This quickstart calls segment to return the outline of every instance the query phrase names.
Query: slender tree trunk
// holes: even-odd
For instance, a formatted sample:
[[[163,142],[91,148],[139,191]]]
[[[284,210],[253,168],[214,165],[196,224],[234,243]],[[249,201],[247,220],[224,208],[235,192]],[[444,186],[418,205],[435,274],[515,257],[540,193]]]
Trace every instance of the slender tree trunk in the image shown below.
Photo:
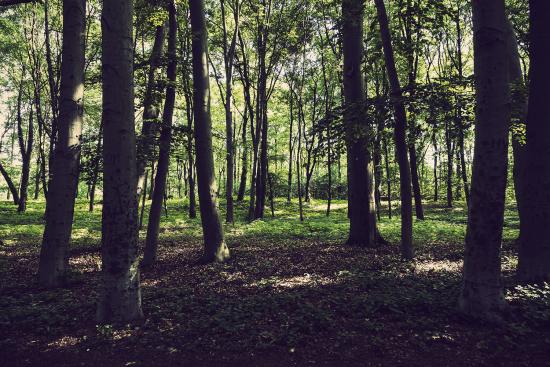
[[[505,26],[505,9],[504,0],[472,0],[473,13],[476,99],[477,103],[474,159],[472,177],[472,186],[467,230],[462,292],[460,296],[459,306],[464,313],[480,317],[491,317],[495,311],[501,310],[505,305],[502,292],[500,252],[503,226],[508,153],[508,132],[510,121],[510,96],[508,83],[507,42]]]
[[[248,175],[248,164],[249,166],[248,157],[247,130],[248,116],[248,109],[249,108],[245,107],[244,118],[243,116],[242,133],[242,166],[240,178],[240,181],[237,198],[237,202],[242,202],[244,199],[246,191],[246,183]]]
[[[387,72],[391,90],[391,95],[394,108],[395,124],[395,133],[396,153],[398,161],[400,174],[401,204],[401,250],[403,258],[411,260],[414,256],[413,248],[412,211],[411,172],[407,155],[407,145],[406,138],[407,120],[405,108],[402,101],[402,92],[396,68],[387,15],[383,0],[375,0],[378,16]]]
[[[529,96],[527,120],[527,142],[525,154],[527,166],[524,173],[523,198],[524,202],[520,211],[521,219],[521,234],[518,269],[518,275],[521,280],[529,282],[540,282],[550,280],[550,199],[548,195],[548,188],[550,184],[550,100],[548,94],[548,83],[550,79],[550,72],[547,67],[550,60],[550,47],[547,40],[550,35],[550,25],[547,20],[550,15],[550,3],[539,0],[530,0],[530,42],[530,75]]]
[[[446,121],[445,126],[445,136],[447,155],[447,170],[446,183],[446,187],[447,207],[452,209],[453,205],[453,196],[452,187],[453,167],[454,145],[452,141],[451,133],[449,124]]]
[[[110,323],[114,321],[131,321],[142,317],[139,265],[137,253],[138,247],[138,222],[136,144],[134,116],[133,51],[132,43],[133,13],[133,2],[129,0],[110,0],[103,2],[102,19],[102,64],[104,147],[103,151],[104,169],[102,228],[102,276],[100,294],[97,312],[97,320],[101,323]]]
[[[292,184],[293,166],[292,168],[293,159],[294,139],[293,135],[294,123],[294,93],[292,90],[292,83],[290,84],[289,101],[289,110],[290,108],[289,117],[289,157],[288,166],[287,189],[287,203],[291,203],[292,193]]]
[[[415,212],[417,220],[424,220],[424,213],[422,203],[422,197],[419,178],[418,171],[418,160],[416,151],[416,147],[414,145],[414,141],[411,141],[409,145],[409,153],[411,169],[411,176],[412,184],[415,206]],[[413,129],[413,127],[410,128]]]
[[[192,33],[192,41],[194,100],[195,141],[196,145],[197,173],[201,217],[205,249],[201,262],[224,261],[229,258],[230,253],[224,239],[223,228],[218,210],[216,195],[216,188],[212,147],[209,75],[207,59],[208,51],[204,0],[191,0],[190,9]]]
[[[176,85],[177,63],[176,55],[177,39],[177,23],[176,6],[174,0],[172,0],[168,3],[169,23],[168,50],[167,54],[168,58],[166,96],[163,113],[160,139],[159,156],[155,181],[155,187],[151,204],[143,259],[142,266],[150,266],[157,260],[158,239],[160,226],[160,222],[163,200],[166,195],[166,184],[170,160],[170,149],[172,137],[172,127],[176,93]]]
[[[390,220],[392,217],[392,201],[391,178],[391,174],[389,160],[388,144],[386,139],[384,137],[383,141],[384,155],[385,160],[386,182],[387,191],[388,209],[388,216]]]
[[[462,111],[462,100],[460,96],[458,96],[457,105],[457,117],[458,139],[458,145],[460,164],[460,168],[461,178],[467,203],[469,206],[469,198],[470,196],[465,156],[464,139],[464,125]],[[463,52],[462,39],[463,39],[460,18],[460,8],[459,6],[455,21],[457,33],[457,49],[458,71],[459,83],[463,83],[463,60],[462,56]]]
[[[157,87],[156,72],[159,67],[162,60],[163,46],[165,38],[165,25],[156,26],[155,40],[149,61],[149,67],[147,83],[144,100],[143,120],[141,134],[138,140],[137,155],[137,166],[138,198],[143,190],[145,171],[148,160],[150,160],[154,149],[154,133],[159,115],[158,99],[156,96]]]
[[[239,1],[234,6],[234,13],[235,27],[231,41],[229,43],[226,22],[226,17],[225,0],[221,0],[222,21],[223,35],[223,46],[225,70],[225,106],[226,128],[226,167],[227,175],[225,191],[226,201],[226,223],[234,223],[234,206],[233,201],[234,173],[234,152],[233,129],[232,98],[233,92],[232,87],[234,62],[236,45],[239,29]]]
[[[254,214],[254,219],[263,218],[264,214],[267,182],[268,139],[267,92],[267,72],[266,68],[267,38],[268,28],[263,23],[261,19],[258,26],[258,33],[257,46],[259,71],[257,96],[257,115],[256,122],[261,131],[259,139],[259,153],[258,155],[256,185],[256,194]],[[265,3],[259,6],[268,7]],[[265,12],[265,8],[261,11]]]
[[[434,152],[433,156],[434,162],[433,174],[434,178],[434,202],[438,203],[439,199],[439,188],[438,167],[438,161],[439,153],[437,143],[436,133],[434,132],[432,139],[432,143],[434,148]]]
[[[17,188],[13,182],[9,174],[5,169],[1,162],[0,163],[0,172],[5,180],[7,184],[9,189],[8,194],[12,193],[11,194],[14,205],[18,205],[19,203],[19,194]],[[8,199],[9,201],[9,197],[8,195]]]
[[[26,211],[28,192],[28,188],[30,176],[30,167],[34,137],[33,110],[32,105],[30,106],[29,119],[27,131],[27,140],[25,140],[22,124],[22,104],[23,82],[22,80],[18,97],[17,108],[17,131],[18,139],[22,161],[22,168],[19,189],[19,193],[18,212],[23,213]]]
[[[46,54],[45,52],[47,66],[50,97],[50,102],[52,115],[51,120],[49,155],[49,159],[50,175],[53,165],[55,146],[57,142],[58,128],[59,104],[58,86],[56,72],[53,67],[53,63],[50,36],[49,13],[49,0],[44,0],[44,24],[45,46]],[[44,192],[47,193],[48,189],[47,187]],[[48,180],[48,183],[51,179],[51,175]]]
[[[147,170],[145,174],[144,183],[143,189],[144,191],[141,196],[141,205],[139,217],[139,230],[142,230],[143,226],[143,222],[146,204],[146,197],[145,192],[147,188],[148,182],[149,171]]]
[[[298,122],[297,120],[298,126],[297,146],[296,157],[296,166],[298,198],[299,208],[299,217],[301,222],[304,222],[303,205],[302,185],[301,164],[301,159],[302,137],[302,131],[301,127],[302,121],[302,115],[299,108],[298,117]]]

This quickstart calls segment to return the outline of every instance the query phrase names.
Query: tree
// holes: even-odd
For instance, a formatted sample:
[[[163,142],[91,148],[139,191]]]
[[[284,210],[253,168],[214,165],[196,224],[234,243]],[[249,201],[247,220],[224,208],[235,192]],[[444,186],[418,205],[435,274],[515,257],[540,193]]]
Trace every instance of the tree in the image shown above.
[[[380,31],[386,66],[391,92],[391,98],[394,109],[395,126],[394,135],[396,150],[396,154],[398,162],[400,175],[401,203],[401,248],[402,256],[406,259],[412,259],[414,255],[412,240],[413,236],[412,225],[412,202],[411,179],[411,172],[407,152],[406,134],[407,120],[405,108],[403,102],[403,96],[397,72],[391,39],[388,20],[384,0],[375,0],[380,27]]]
[[[38,275],[41,286],[50,287],[60,286],[63,281],[68,265],[68,249],[71,236],[75,201],[75,194],[78,183],[78,179],[83,111],[85,52],[86,5],[85,0],[63,0],[63,56],[61,68],[60,109],[58,120],[58,137],[51,172],[51,183],[46,208],[46,223],[43,238]]]
[[[504,214],[505,192],[507,180],[508,132],[510,121],[510,94],[508,82],[508,49],[504,0],[472,0],[475,66],[475,81],[477,108],[476,113],[475,145],[468,222],[467,228],[462,290],[459,301],[460,308],[464,313],[475,316],[490,317],[503,308],[505,304],[502,293],[500,252]]]
[[[144,189],[145,171],[147,164],[151,158],[154,145],[154,138],[155,126],[159,116],[159,108],[157,105],[157,99],[156,92],[158,88],[156,77],[156,72],[161,62],[162,55],[165,38],[165,25],[156,26],[155,39],[149,61],[149,69],[147,81],[147,85],[144,98],[143,115],[143,119],[141,135],[138,141],[137,154],[138,195],[141,195]]]
[[[102,267],[100,296],[97,312],[97,321],[103,323],[118,321],[131,321],[142,317],[139,265],[137,254],[138,236],[138,214],[136,168],[136,143],[134,119],[133,48],[132,38],[133,0],[110,0],[103,3],[102,16],[102,70],[103,92],[103,111],[102,120],[104,132],[104,172],[102,234]]]
[[[216,196],[216,186],[214,170],[214,162],[212,150],[212,127],[210,109],[210,95],[208,57],[208,48],[204,0],[190,0],[190,12],[192,36],[193,74],[193,107],[194,111],[197,181],[199,196],[199,202],[203,232],[203,237],[205,242],[204,255],[199,262],[205,263],[217,261],[222,262],[230,257],[229,249],[225,243],[222,223],[220,218]]]
[[[547,41],[550,34],[550,25],[547,20],[550,13],[550,4],[544,1],[536,0],[529,0],[530,10],[529,17],[530,27],[530,57],[529,94],[526,133],[525,159],[523,163],[527,165],[523,171],[524,181],[521,186],[523,203],[519,211],[520,215],[520,241],[518,271],[519,278],[524,281],[535,282],[550,280],[550,240],[549,236],[550,226],[550,197],[548,197],[548,188],[550,181],[550,102],[548,97],[547,84],[550,79],[550,72],[547,67],[550,60],[550,46]]]
[[[225,70],[225,96],[224,100],[225,104],[226,130],[226,170],[227,174],[225,195],[226,199],[226,223],[234,223],[233,191],[234,183],[234,155],[233,128],[233,116],[232,111],[233,87],[232,83],[233,79],[233,73],[236,47],[239,28],[239,17],[240,7],[239,0],[235,1],[230,7],[233,9],[235,23],[233,33],[230,41],[227,26],[225,0],[220,0],[222,15],[223,45],[223,55]]]
[[[176,6],[173,0],[168,3],[169,24],[168,47],[168,59],[166,96],[162,119],[159,154],[152,201],[150,211],[144,255],[142,262],[142,266],[148,266],[155,262],[157,257],[158,239],[160,224],[162,205],[166,192],[166,184],[170,160],[170,147],[172,139],[172,124],[176,93],[176,85],[177,63],[176,55],[177,37],[177,25]]]
[[[369,165],[370,156],[369,147],[369,127],[365,118],[364,110],[365,106],[365,94],[361,70],[363,50],[363,20],[364,8],[362,0],[342,0],[342,16],[343,24],[342,31],[344,68],[343,72],[344,114],[344,122],[346,130],[346,141],[348,153],[348,190],[350,210],[350,231],[347,244],[371,247],[376,246],[376,222],[372,222],[369,186],[371,183]]]
[[[17,101],[17,134],[18,140],[22,163],[20,184],[19,191],[18,212],[22,213],[26,211],[30,173],[30,167],[34,140],[33,107],[32,102],[29,109],[29,114],[26,138],[25,141],[25,133],[23,128],[22,101],[24,90],[24,76],[22,74]],[[24,75],[25,70],[24,68],[23,73]]]

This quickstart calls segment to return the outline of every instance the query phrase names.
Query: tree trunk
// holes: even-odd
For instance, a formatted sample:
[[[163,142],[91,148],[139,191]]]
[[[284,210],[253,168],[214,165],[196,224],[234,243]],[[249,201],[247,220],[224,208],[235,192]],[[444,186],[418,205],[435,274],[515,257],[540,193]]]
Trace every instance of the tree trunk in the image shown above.
[[[143,259],[141,264],[144,266],[150,266],[156,261],[157,257],[158,240],[163,200],[166,193],[166,184],[169,167],[172,135],[172,127],[176,93],[176,84],[177,62],[176,56],[177,38],[177,30],[176,7],[173,0],[168,3],[169,23],[168,50],[167,52],[168,60],[166,96],[162,118],[161,132],[159,144],[159,156],[156,175],[154,192],[149,214],[149,218]]]
[[[292,170],[294,143],[293,131],[294,127],[294,93],[292,89],[293,87],[293,83],[289,83],[289,90],[290,88],[289,95],[289,140],[288,144],[289,152],[288,171],[287,180],[287,203],[291,203],[292,193],[292,178],[293,172]]]
[[[263,23],[263,19],[259,21],[258,30],[257,48],[259,72],[258,80],[257,99],[256,124],[260,129],[258,163],[257,161],[256,193],[254,213],[254,219],[263,218],[264,214],[267,182],[268,146],[267,136],[268,132],[267,101],[267,78],[266,61],[268,29]],[[261,6],[268,7],[265,3]]]
[[[550,15],[550,4],[544,1],[530,0],[530,24],[531,28],[530,51],[530,78],[527,123],[526,168],[524,174],[523,197],[524,203],[520,211],[521,219],[521,236],[518,269],[518,275],[521,280],[529,282],[540,282],[550,280],[550,198],[548,194],[548,188],[550,184],[550,101],[548,93],[548,83],[550,79],[550,71],[548,67],[550,60],[550,46],[547,41],[550,34],[550,25],[547,20]]]
[[[147,83],[144,100],[143,120],[141,134],[138,140],[137,155],[137,179],[138,185],[137,187],[138,199],[143,190],[145,174],[145,170],[147,163],[151,158],[154,148],[154,133],[159,115],[158,99],[155,94],[158,88],[156,78],[156,71],[159,67],[162,60],[163,46],[165,38],[165,25],[156,26],[155,40],[149,61],[149,67]]]
[[[234,62],[237,38],[239,30],[239,1],[234,6],[234,13],[235,27],[231,41],[229,43],[226,22],[226,17],[225,0],[221,0],[222,22],[223,28],[223,45],[225,72],[225,106],[226,128],[226,170],[227,174],[225,191],[226,201],[226,223],[234,223],[234,206],[233,201],[234,173],[234,150],[233,131],[232,98],[233,91],[232,88]]]
[[[8,173],[5,169],[1,162],[0,163],[0,172],[4,178],[7,184],[9,189],[8,194],[11,193],[12,197],[12,200],[16,206],[19,204],[19,194],[17,188],[13,182],[13,181]]]
[[[46,206],[46,221],[41,250],[38,276],[40,285],[50,288],[60,286],[64,280],[68,266],[68,251],[74,214],[75,194],[77,187],[81,144],[80,140],[82,131],[83,113],[85,50],[86,4],[84,0],[63,0],[63,56],[61,68],[60,111],[58,121],[58,131],[59,137],[56,145],[51,174],[51,183]]]
[[[376,217],[371,215],[370,178],[369,162],[370,156],[368,145],[369,127],[364,117],[365,94],[361,69],[363,54],[363,19],[364,9],[362,1],[354,0],[342,0],[342,14],[343,26],[342,30],[344,66],[343,73],[344,99],[344,123],[346,131],[346,143],[348,151],[349,174],[348,191],[354,205],[349,210],[350,228],[347,244],[357,246],[376,247]]]
[[[476,97],[477,107],[476,114],[475,143],[470,204],[467,230],[462,289],[459,302],[460,308],[464,313],[478,317],[491,317],[505,306],[501,285],[501,270],[500,253],[503,225],[508,153],[508,132],[510,121],[510,99],[508,81],[507,44],[506,40],[504,0],[473,0],[474,50]]]
[[[406,138],[407,120],[405,108],[402,99],[402,92],[396,68],[393,50],[391,42],[391,37],[385,5],[383,0],[375,0],[380,27],[381,36],[385,59],[386,68],[391,90],[391,96],[394,109],[395,125],[395,134],[396,153],[398,161],[400,174],[401,204],[401,250],[403,258],[411,260],[414,256],[413,248],[412,211],[411,172],[407,155],[407,145]]]
[[[384,137],[383,141],[384,155],[385,160],[386,182],[387,191],[388,209],[388,216],[390,220],[392,217],[392,201],[391,178],[391,174],[389,160],[388,143],[386,139]]]
[[[34,137],[33,110],[32,105],[30,106],[29,119],[27,131],[27,140],[25,140],[22,124],[22,104],[23,80],[21,80],[20,88],[18,97],[17,108],[17,132],[19,145],[22,161],[22,169],[19,190],[18,213],[24,213],[26,209],[28,194],[28,188],[30,176],[30,167],[32,152]]]
[[[104,169],[102,228],[102,275],[100,295],[97,312],[97,320],[101,323],[110,323],[114,321],[131,321],[142,317],[139,265],[137,253],[138,247],[138,222],[136,144],[134,116],[133,51],[132,43],[133,13],[133,2],[129,0],[110,0],[103,2],[102,17],[102,64],[104,147],[103,151]]]
[[[434,152],[433,156],[434,162],[433,177],[434,175],[434,202],[438,203],[439,199],[439,189],[438,168],[438,161],[439,153],[437,144],[436,133],[434,132],[432,139],[433,146],[434,148]]]
[[[452,141],[451,133],[449,124],[446,121],[445,128],[445,136],[447,155],[447,166],[446,187],[447,207],[452,209],[453,205],[453,194],[452,187],[453,167],[454,145]]]
[[[205,250],[201,262],[224,261],[229,258],[230,253],[224,239],[223,228],[218,210],[212,146],[209,75],[207,59],[208,51],[204,0],[191,0],[190,5],[190,12],[192,32],[192,42],[194,101],[193,105],[194,109],[195,133],[198,187],[203,235],[205,243]]]
[[[95,203],[95,194],[99,177],[100,165],[101,158],[102,152],[103,130],[103,126],[101,123],[100,127],[94,160],[94,164],[89,199],[89,212],[93,212]]]
[[[237,198],[237,202],[241,202],[244,200],[246,189],[246,183],[248,175],[248,156],[247,133],[248,113],[248,109],[246,106],[243,118],[242,131],[242,168],[240,177],[240,181]]]

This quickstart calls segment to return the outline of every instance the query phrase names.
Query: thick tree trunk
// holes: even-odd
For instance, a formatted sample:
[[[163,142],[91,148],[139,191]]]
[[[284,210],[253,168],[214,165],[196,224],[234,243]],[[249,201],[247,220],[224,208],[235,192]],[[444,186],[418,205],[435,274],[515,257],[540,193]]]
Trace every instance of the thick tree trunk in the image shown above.
[[[501,285],[501,270],[500,253],[503,225],[508,153],[508,132],[510,121],[510,97],[508,81],[507,40],[505,25],[505,9],[504,0],[472,0],[473,12],[476,100],[477,104],[476,119],[474,160],[473,165],[471,194],[467,229],[462,291],[460,297],[459,306],[464,313],[478,317],[492,317],[494,312],[502,309],[505,305]]]
[[[550,46],[547,41],[550,36],[550,24],[548,20],[550,13],[550,2],[539,0],[530,0],[530,24],[531,28],[530,57],[530,74],[529,97],[527,119],[527,128],[526,163],[523,198],[524,202],[520,211],[521,219],[521,234],[518,269],[518,275],[521,280],[529,282],[540,282],[550,280],[550,199],[547,189],[550,185],[550,100],[548,92],[548,84],[550,80],[550,71],[548,67],[550,60]]]
[[[346,131],[346,142],[348,150],[349,177],[348,186],[348,191],[354,205],[349,212],[350,226],[349,236],[347,243],[351,245],[370,247],[376,246],[376,217],[370,214],[372,207],[369,187],[372,186],[369,167],[370,153],[368,147],[369,127],[365,119],[363,111],[365,100],[363,80],[361,76],[361,69],[363,54],[363,17],[364,11],[363,2],[359,0],[342,0],[342,13],[343,27],[342,31],[344,68],[343,73],[344,99],[344,123]]]
[[[142,194],[147,163],[151,158],[154,148],[154,134],[159,114],[158,99],[156,96],[157,87],[156,72],[159,67],[161,62],[165,37],[165,25],[156,26],[155,40],[149,61],[149,69],[146,90],[144,100],[143,123],[142,122],[141,136],[139,137],[137,151],[137,179],[138,184],[137,188],[138,197]]]
[[[46,223],[43,237],[38,275],[40,285],[47,287],[53,287],[60,286],[64,280],[68,266],[68,251],[72,228],[75,200],[75,193],[77,189],[83,117],[85,50],[86,5],[85,0],[63,0],[63,56],[61,68],[60,111],[58,122],[58,137],[51,172],[51,183],[46,208]]]
[[[230,255],[229,249],[226,244],[224,238],[223,228],[218,210],[216,195],[216,188],[212,147],[212,141],[210,105],[210,90],[209,83],[207,34],[206,25],[204,0],[191,0],[190,9],[192,33],[192,41],[194,100],[195,141],[196,145],[197,173],[201,219],[205,244],[205,250],[201,262],[225,261]]]
[[[395,134],[396,154],[399,166],[400,178],[401,200],[401,250],[403,258],[408,259],[412,259],[414,255],[413,249],[412,208],[411,171],[407,154],[407,144],[406,140],[407,120],[405,108],[402,99],[402,92],[396,68],[387,15],[385,7],[384,0],[375,0],[380,27],[380,30],[386,65],[387,73],[390,85],[392,102],[394,107],[395,127],[394,136]]]
[[[149,218],[143,259],[141,264],[144,266],[151,266],[157,259],[158,240],[163,200],[166,194],[166,184],[169,167],[172,135],[172,127],[176,93],[176,84],[177,62],[176,56],[177,38],[177,23],[176,6],[173,0],[168,3],[169,22],[167,79],[166,96],[162,118],[161,132],[159,144],[159,156],[155,181],[155,186],[149,214]]]
[[[103,151],[104,169],[102,228],[102,275],[100,295],[97,312],[97,320],[101,323],[110,323],[114,321],[131,321],[142,317],[139,265],[137,253],[138,247],[138,217],[136,159],[136,145],[134,113],[133,54],[132,36],[133,4],[132,0],[110,0],[103,2],[102,19],[102,64],[104,147]]]

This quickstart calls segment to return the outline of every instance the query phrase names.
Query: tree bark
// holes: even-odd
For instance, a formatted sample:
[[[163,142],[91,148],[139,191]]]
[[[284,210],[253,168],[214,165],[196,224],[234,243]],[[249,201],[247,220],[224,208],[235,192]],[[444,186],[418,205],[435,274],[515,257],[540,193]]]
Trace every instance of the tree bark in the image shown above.
[[[244,200],[246,189],[246,183],[248,175],[248,150],[247,137],[248,113],[248,109],[246,106],[243,117],[242,130],[242,168],[241,170],[240,181],[237,198],[237,202],[241,202]]]
[[[12,197],[12,202],[13,200],[15,206],[19,204],[19,194],[17,188],[13,182],[9,174],[5,169],[1,162],[0,163],[0,172],[4,178],[7,184],[9,189],[8,193],[12,192],[11,193]]]
[[[101,323],[109,323],[115,321],[131,321],[142,317],[139,265],[137,253],[138,245],[138,217],[136,159],[136,145],[134,111],[133,54],[132,36],[133,20],[133,2],[129,0],[110,0],[103,2],[102,17],[102,63],[104,148],[103,152],[104,162],[103,206],[102,221],[102,274],[100,296],[97,312],[97,320]]]
[[[61,68],[60,113],[58,119],[58,131],[59,137],[56,145],[51,174],[51,181],[46,208],[46,222],[43,237],[38,276],[40,285],[51,288],[59,286],[63,283],[68,267],[68,251],[74,214],[75,194],[77,190],[83,117],[85,50],[86,4],[85,0],[63,0],[63,55]]]
[[[153,265],[157,258],[158,240],[163,200],[166,194],[166,184],[169,167],[172,135],[172,127],[176,93],[176,85],[177,63],[176,55],[177,39],[177,21],[176,6],[173,0],[167,4],[169,17],[168,55],[167,79],[166,96],[162,119],[159,153],[153,196],[149,214],[149,218],[143,259],[141,263],[143,267]]]
[[[29,118],[27,130],[27,138],[25,142],[25,139],[22,124],[22,97],[23,82],[21,81],[20,91],[19,93],[18,100],[17,125],[18,139],[22,161],[22,168],[19,191],[19,195],[18,212],[23,214],[26,210],[28,195],[28,188],[30,176],[30,166],[33,146],[34,138],[34,130],[33,117],[34,117],[32,105],[30,107]]]
[[[221,0],[221,4],[223,32],[223,44],[225,75],[225,106],[226,128],[226,172],[227,172],[225,196],[226,196],[226,223],[234,223],[234,208],[233,197],[234,177],[233,173],[234,169],[234,154],[233,127],[232,101],[233,89],[232,91],[233,73],[236,45],[239,29],[239,10],[240,6],[238,0],[234,6],[234,12],[235,28],[230,42],[229,43],[226,22],[226,17],[225,0]]]
[[[526,131],[527,135],[526,156],[526,162],[527,166],[524,173],[524,202],[520,211],[521,236],[518,267],[518,275],[521,280],[528,282],[540,282],[550,280],[550,198],[548,194],[548,188],[550,184],[550,100],[548,94],[548,83],[550,79],[550,71],[547,66],[550,61],[550,46],[547,41],[550,34],[550,25],[547,20],[550,13],[550,3],[539,0],[530,0],[530,75],[529,96]]]
[[[384,2],[383,0],[375,0],[380,28],[383,50],[384,50],[385,62],[390,86],[392,103],[394,108],[395,126],[394,134],[396,147],[396,152],[400,174],[401,204],[401,252],[404,259],[412,259],[414,255],[413,247],[412,208],[411,171],[407,154],[407,145],[406,138],[407,120],[400,83],[398,78],[389,28],[389,24]]]
[[[143,120],[141,134],[138,140],[137,155],[137,179],[138,184],[137,189],[138,197],[142,194],[147,163],[151,158],[154,148],[154,138],[157,121],[159,117],[158,97],[156,96],[157,88],[156,72],[159,67],[161,62],[165,37],[165,25],[156,26],[155,40],[149,61],[149,69],[146,90],[144,100]]]
[[[210,109],[210,94],[208,60],[208,48],[204,0],[190,0],[190,11],[192,34],[193,75],[195,136],[197,167],[197,174],[201,219],[205,244],[204,254],[200,262],[205,263],[216,261],[224,261],[230,257],[230,253],[224,239],[223,228],[218,210],[212,146],[212,127]]]
[[[472,0],[474,33],[474,48],[476,99],[477,103],[474,156],[471,192],[466,242],[462,289],[459,301],[459,307],[464,313],[478,317],[492,317],[505,306],[501,285],[501,270],[500,253],[504,215],[504,207],[507,176],[508,144],[508,132],[510,121],[510,96],[508,83],[507,40],[505,26],[505,9],[504,0]]]
[[[342,30],[344,67],[343,72],[344,102],[344,123],[346,131],[346,143],[348,151],[349,176],[348,183],[348,192],[354,205],[349,210],[350,228],[347,244],[357,246],[372,247],[376,246],[376,217],[371,214],[371,200],[369,188],[372,184],[369,166],[370,154],[368,145],[369,127],[364,117],[365,94],[361,69],[363,54],[363,17],[364,11],[363,0],[342,0],[342,14],[343,26]]]

